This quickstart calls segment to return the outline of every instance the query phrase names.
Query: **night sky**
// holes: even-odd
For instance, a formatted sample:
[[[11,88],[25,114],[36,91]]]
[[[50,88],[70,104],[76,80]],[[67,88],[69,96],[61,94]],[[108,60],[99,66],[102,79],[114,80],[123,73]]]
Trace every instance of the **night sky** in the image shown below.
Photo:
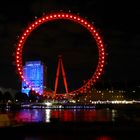
[[[73,13],[78,14],[94,24],[95,28],[98,30],[104,41],[107,56],[104,72],[100,79],[96,85],[109,85],[116,86],[123,85],[127,83],[130,85],[136,85],[140,84],[140,30],[140,9],[138,3],[127,2],[123,3],[118,1],[109,2],[101,0],[79,0],[75,1],[67,0],[63,0],[43,1],[45,0],[11,1],[6,0],[0,4],[0,87],[19,89],[22,87],[14,65],[14,58],[13,53],[15,50],[15,44],[17,43],[18,37],[24,30],[28,24],[32,22],[36,18],[41,16],[46,13],[56,12],[61,10],[65,12],[71,11]],[[82,85],[83,81],[89,79],[96,69],[98,58],[98,50],[95,42],[92,38],[90,34],[85,28],[78,24],[67,20],[56,20],[58,21],[45,23],[33,31],[27,40],[23,50],[23,63],[28,60],[43,60],[46,64],[48,68],[48,76],[47,80],[49,87],[53,88],[54,84],[56,68],[57,68],[57,57],[60,53],[63,57],[63,61],[70,90],[72,90]],[[60,75],[60,90],[62,86],[62,78]]]

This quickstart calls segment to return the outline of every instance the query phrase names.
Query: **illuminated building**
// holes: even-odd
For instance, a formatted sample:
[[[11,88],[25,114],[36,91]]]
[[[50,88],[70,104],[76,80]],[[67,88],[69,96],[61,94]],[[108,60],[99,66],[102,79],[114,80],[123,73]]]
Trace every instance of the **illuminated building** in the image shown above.
[[[47,67],[40,61],[27,61],[23,67],[23,74],[26,80],[32,87],[35,91],[41,94],[43,94],[44,89],[46,85],[47,71]],[[28,94],[30,90],[30,89],[23,80],[22,83],[22,93],[26,93],[28,96]]]

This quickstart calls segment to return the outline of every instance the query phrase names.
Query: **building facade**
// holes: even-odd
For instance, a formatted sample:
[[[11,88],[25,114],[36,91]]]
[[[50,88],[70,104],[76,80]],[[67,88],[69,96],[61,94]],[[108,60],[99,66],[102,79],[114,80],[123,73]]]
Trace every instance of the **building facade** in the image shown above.
[[[27,82],[30,83],[30,84],[34,90],[41,94],[43,94],[45,88],[46,88],[47,72],[47,67],[40,61],[27,61],[23,67],[23,74]],[[30,91],[30,89],[23,80],[22,82],[22,93],[26,93],[28,95]]]

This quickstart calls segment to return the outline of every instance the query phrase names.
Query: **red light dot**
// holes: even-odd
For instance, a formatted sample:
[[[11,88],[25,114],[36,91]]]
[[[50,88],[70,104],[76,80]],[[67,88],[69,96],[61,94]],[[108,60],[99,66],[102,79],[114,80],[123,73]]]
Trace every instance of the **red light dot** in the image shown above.
[[[21,48],[16,49],[19,51],[20,49]]]
[[[66,17],[70,16],[68,15],[67,13]]]
[[[32,28],[33,27],[36,25],[32,24]]]
[[[76,19],[75,15],[74,18],[75,19]]]
[[[22,36],[22,40],[23,39],[26,37]]]
[[[83,18],[81,21],[82,22],[84,22]]]
[[[60,17],[60,14],[58,14],[58,17]]]
[[[100,40],[100,37],[98,37],[98,40]]]
[[[35,22],[36,26],[38,23],[39,22]]]
[[[90,24],[88,24],[88,27],[90,27]]]
[[[93,81],[94,82],[96,82],[95,78]]]
[[[38,21],[41,22],[41,20]]]
[[[33,29],[31,28],[33,27],[29,27],[29,30]]]
[[[62,17],[66,16],[64,15],[63,13]]]
[[[80,19],[81,18],[78,18],[78,22]]]
[[[70,15],[70,18],[72,18],[72,15]]]
[[[103,47],[102,50],[103,51],[104,51]]]
[[[101,39],[99,42],[100,43],[102,43]]]
[[[85,26],[87,23],[88,22],[84,22]]]
[[[53,16],[56,17],[56,15]]]
[[[20,47],[21,45],[22,44],[17,45]],[[20,50],[20,49],[19,48],[19,50]]]
[[[98,36],[98,33],[94,34],[97,36]]]
[[[20,44],[21,43],[24,41],[20,40]]]
[[[26,30],[27,34],[29,31],[30,30]]]
[[[48,17],[45,18],[48,19]]]
[[[92,30],[93,30],[93,27],[89,28]]]
[[[46,18],[42,18],[43,22],[45,19]]]

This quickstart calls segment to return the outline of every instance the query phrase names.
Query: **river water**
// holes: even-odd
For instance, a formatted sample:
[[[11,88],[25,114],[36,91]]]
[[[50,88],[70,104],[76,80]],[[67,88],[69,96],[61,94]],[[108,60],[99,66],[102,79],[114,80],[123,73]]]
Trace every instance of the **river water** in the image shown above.
[[[43,122],[50,123],[52,118],[58,119],[62,122],[65,122],[72,121],[70,122],[77,121],[75,122],[80,121],[92,122],[95,121],[115,121],[115,117],[117,116],[117,111],[113,109],[103,109],[99,110],[91,109],[23,109],[17,112],[12,112],[13,116],[17,122]]]
[[[55,126],[55,122],[54,124],[53,121],[59,121],[60,123],[71,122],[78,122],[82,124],[84,122],[90,123],[97,122],[116,122],[118,118],[124,118],[125,122],[127,120],[125,119],[135,118],[136,115],[137,114],[132,111],[134,110],[128,111],[122,111],[114,109],[104,108],[102,109],[22,109],[14,111],[12,111],[9,109],[8,109],[4,111],[0,111],[0,116],[4,115],[5,113],[8,117],[7,120],[16,122],[16,124],[29,123],[39,123],[52,124],[53,122],[54,126]],[[104,134],[94,135],[93,136],[91,132],[88,139],[105,140],[109,140],[118,139],[118,138],[110,133]],[[42,140],[46,139],[46,138],[38,136],[39,135],[34,136],[34,134],[30,135],[27,135],[25,134],[23,139],[26,140]],[[59,139],[63,140],[64,139],[71,139],[70,137],[72,137],[70,134],[68,138],[65,137],[65,135],[60,135],[59,133]],[[49,139],[57,139],[57,136],[58,134],[54,135],[49,136]],[[2,122],[3,121],[0,121],[0,125]],[[75,138],[78,139],[78,136]],[[85,136],[84,134],[82,137]],[[7,125],[6,122],[5,125]]]

